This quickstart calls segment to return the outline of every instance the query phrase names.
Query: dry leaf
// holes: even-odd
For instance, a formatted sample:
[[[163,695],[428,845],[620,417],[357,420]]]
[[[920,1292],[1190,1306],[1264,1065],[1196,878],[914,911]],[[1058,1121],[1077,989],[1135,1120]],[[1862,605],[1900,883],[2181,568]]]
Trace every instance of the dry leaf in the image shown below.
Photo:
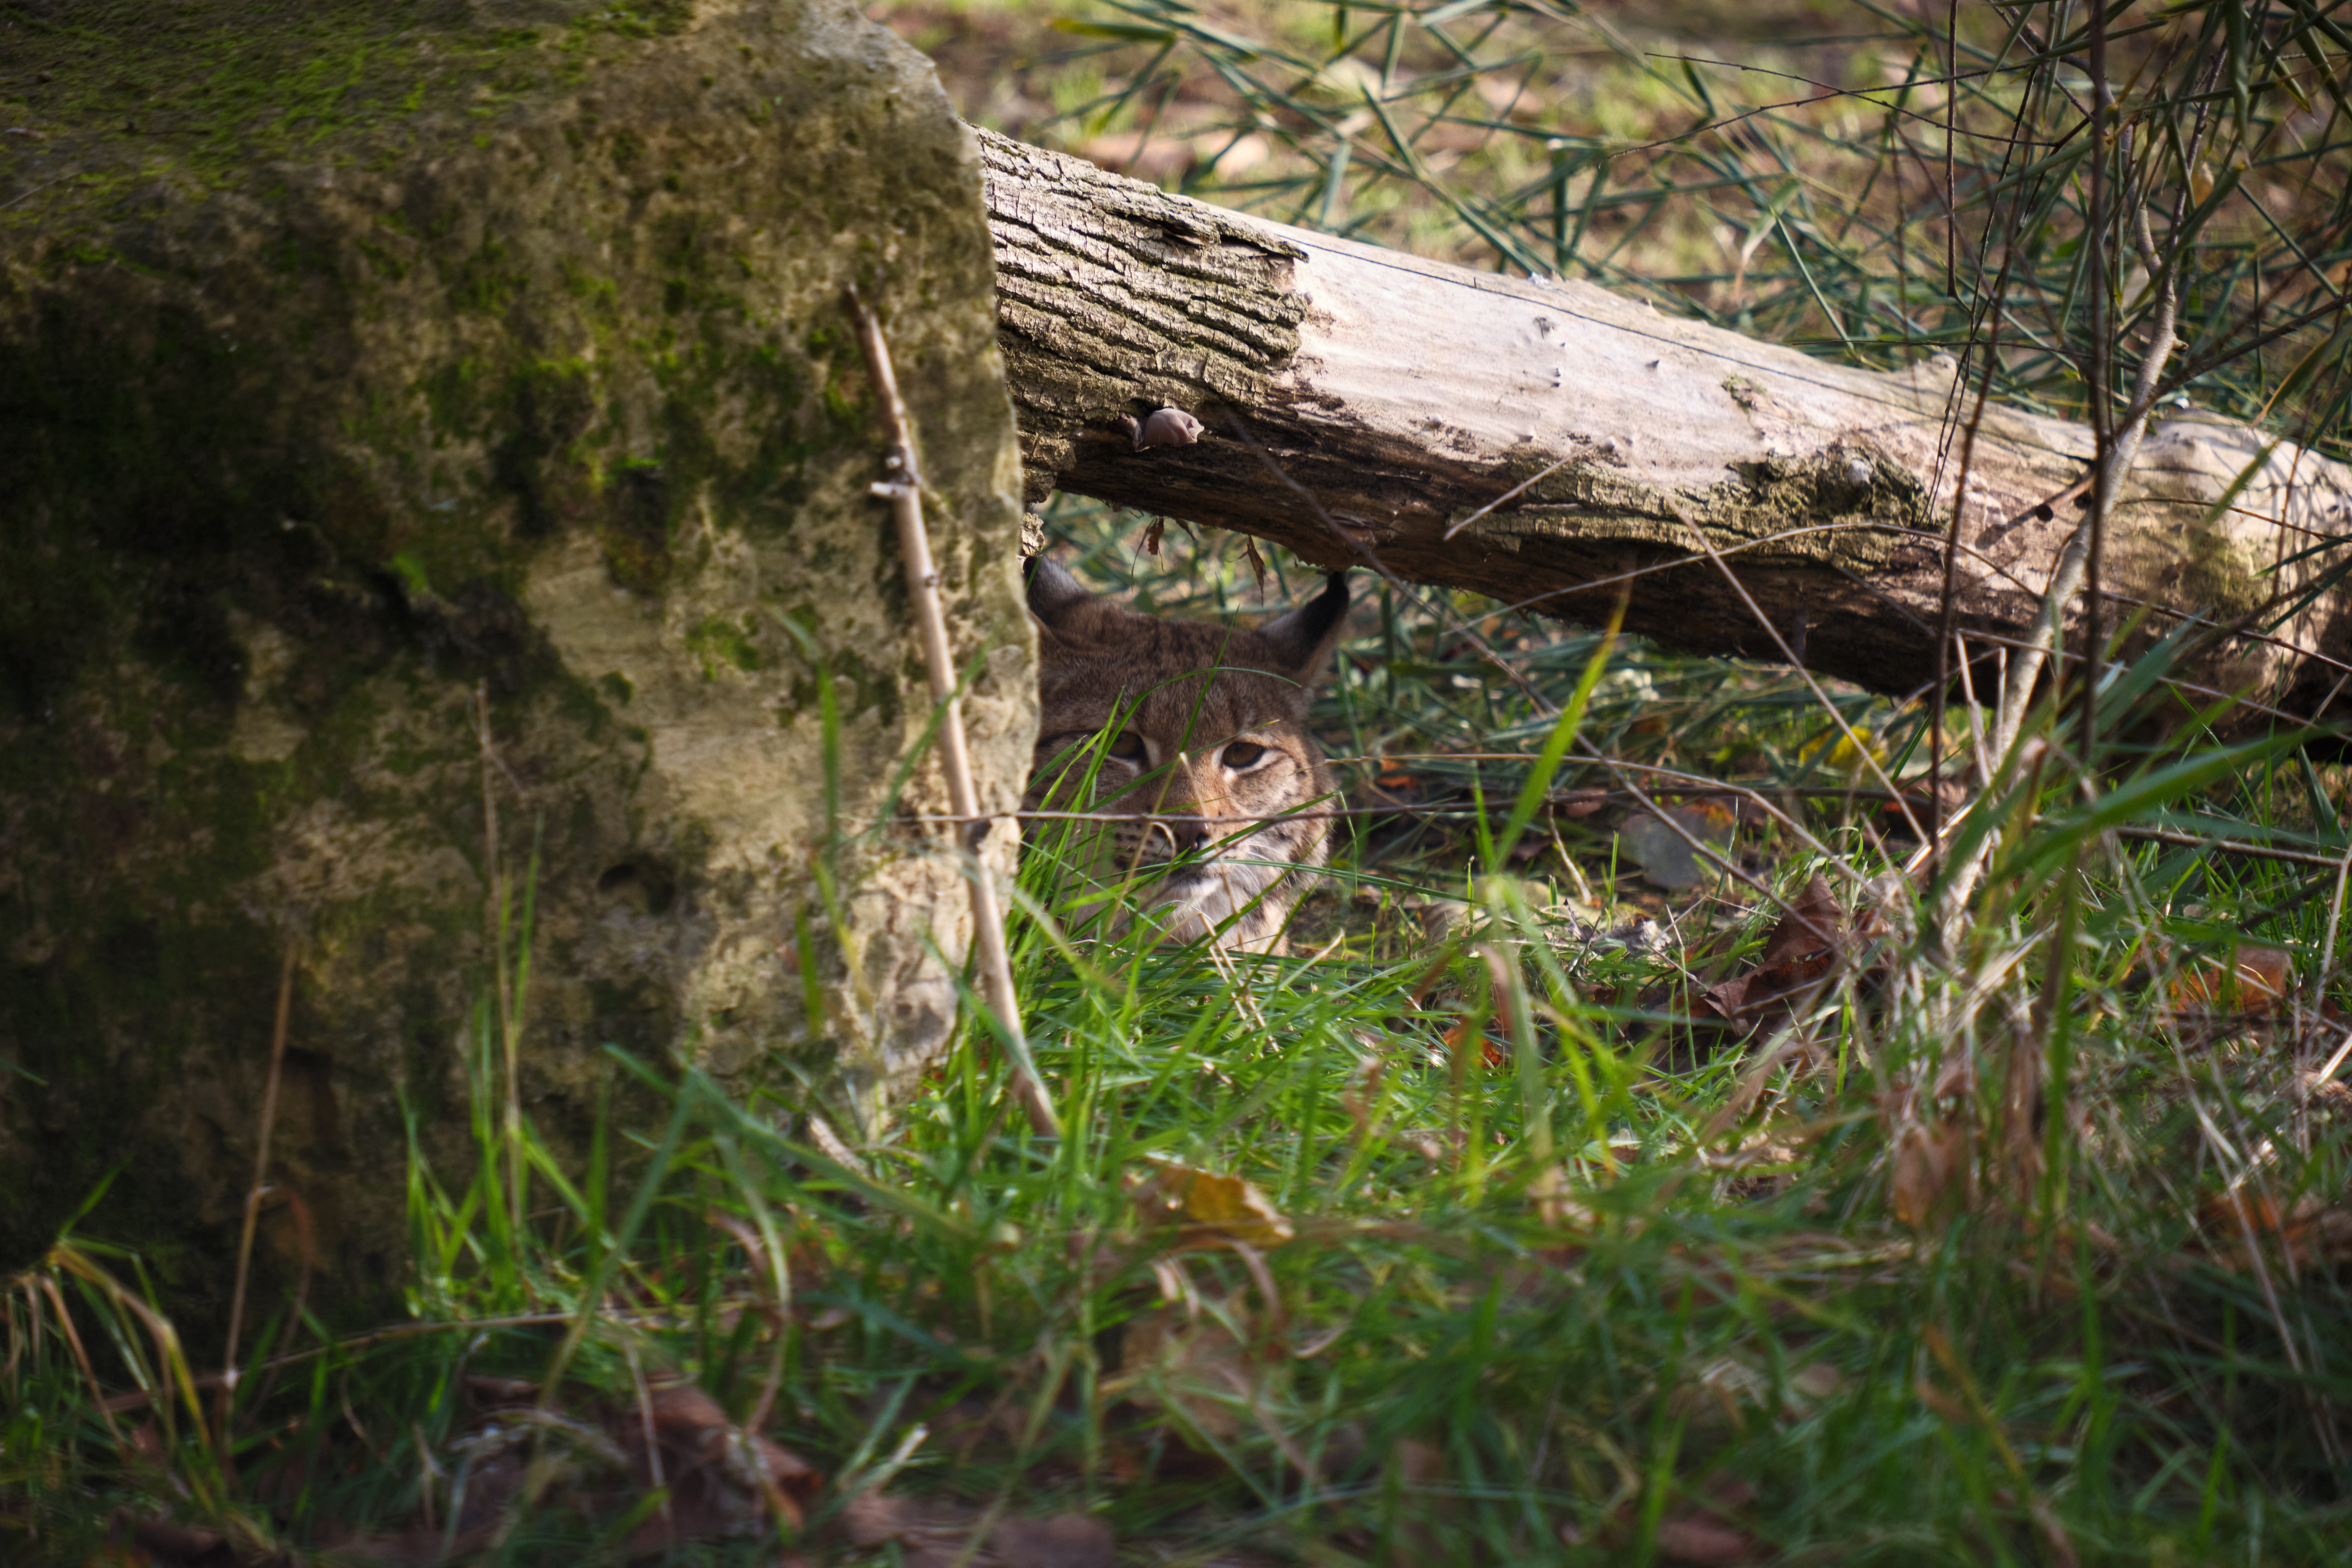
[[[953,1501],[919,1500],[870,1493],[852,1500],[844,1510],[844,1526],[855,1545],[869,1549],[896,1542],[908,1568],[947,1568],[961,1562],[968,1568],[1108,1568],[1115,1557],[1116,1538],[1108,1522],[1090,1515],[1063,1514],[1042,1520],[1010,1519],[998,1521],[977,1550],[971,1541],[982,1511]]]
[[[1716,847],[1729,842],[1738,824],[1737,811],[1720,800],[1708,799],[1664,808],[1661,814],[1641,813],[1628,818],[1619,829],[1619,837],[1629,857],[1642,867],[1644,880],[1671,890],[1695,886],[1712,869],[1712,862],[1703,862],[1690,840]]]
[[[2263,1191],[2242,1191],[2215,1195],[2199,1205],[2200,1226],[2208,1239],[2204,1250],[2220,1265],[2242,1272],[2252,1268],[2247,1243],[2283,1247],[2295,1265],[2338,1264],[2352,1257],[2352,1207],[2309,1194],[2283,1208],[2276,1198]]]
[[[1133,1196],[1145,1225],[1156,1227],[1175,1222],[1183,1227],[1170,1250],[1229,1247],[1236,1243],[1265,1250],[1287,1243],[1296,1233],[1292,1224],[1247,1180],[1169,1162],[1160,1162],[1153,1174],[1134,1187]]]
[[[1797,1368],[1787,1376],[1786,1384],[1790,1393],[1805,1402],[1824,1401],[1836,1395],[1843,1388],[1843,1380],[1837,1369],[1826,1363],[1812,1362]],[[1801,1405],[1795,1413],[1803,1414]]]
[[[1898,1133],[1890,1184],[1890,1203],[1898,1220],[1914,1227],[1924,1226],[1966,1171],[1970,1142],[1969,1129],[1955,1116],[1936,1126],[1912,1122]]]
[[[1675,1513],[1663,1518],[1657,1526],[1656,1545],[1660,1558],[1670,1563],[1696,1565],[1700,1568],[1749,1563],[1759,1561],[1760,1554],[1756,1541],[1743,1531],[1700,1513]]]
[[[601,1411],[593,1421],[523,1402],[534,1384],[476,1375],[466,1385],[478,1404],[489,1406],[484,1423],[453,1444],[446,1472],[455,1472],[461,1456],[466,1476],[462,1508],[454,1520],[436,1515],[428,1504],[404,1530],[340,1542],[337,1558],[391,1568],[436,1568],[477,1552],[511,1527],[513,1512],[532,1499],[549,1500],[586,1517],[613,1519],[628,1513],[659,1485],[667,1491],[664,1507],[640,1523],[627,1541],[632,1552],[657,1552],[692,1542],[768,1532],[779,1519],[797,1530],[824,1479],[818,1472],[773,1440],[739,1427],[707,1393],[688,1382],[656,1382],[640,1401]]]
[[[219,1533],[182,1525],[167,1521],[136,1516],[119,1510],[113,1516],[114,1533],[129,1535],[128,1548],[118,1560],[126,1563],[167,1564],[179,1568],[232,1568],[239,1557]]]
[[[1775,1024],[1790,1016],[1855,944],[1846,919],[1822,878],[1813,877],[1769,934],[1756,966],[1709,988],[1699,996],[1696,1014],[1747,1031]]]
[[[1106,1394],[1129,1398],[1145,1406],[1170,1408],[1195,1431],[1220,1443],[1230,1441],[1246,1428],[1245,1414],[1265,1374],[1265,1369],[1225,1324],[1211,1317],[1192,1321],[1181,1308],[1168,1306],[1139,1313],[1129,1320],[1121,1341],[1119,1374],[1102,1384]]]
[[[2292,1086],[2296,1098],[2300,1100],[2338,1112],[2352,1110],[2352,1086],[2336,1079],[2322,1079],[2315,1071],[2302,1071],[2295,1074]]]
[[[1480,1036],[1479,1061],[1486,1068],[1498,1068],[1507,1065],[1509,1059],[1507,1044],[1489,1034]],[[1449,1059],[1458,1060],[1467,1040],[1470,1021],[1466,1016],[1457,1020],[1443,1036]]]
[[[1555,793],[1547,802],[1548,808],[1555,815],[1576,820],[1594,815],[1608,803],[1609,791],[1599,787],[1579,787]]]
[[[1754,1501],[1754,1489],[1743,1479],[1717,1471],[1703,1479],[1659,1521],[1655,1541],[1659,1561],[1704,1568],[1759,1563],[1769,1554],[1759,1542],[1728,1516]],[[1632,1544],[1636,1505],[1630,1500],[1619,1508],[1601,1531],[1603,1543],[1622,1550]],[[1564,1542],[1580,1544],[1582,1532],[1564,1524],[1559,1530]]]
[[[1002,1521],[990,1534],[987,1544],[990,1551],[1018,1568],[1109,1568],[1115,1555],[1116,1537],[1108,1522],[1092,1515],[1064,1514],[1040,1520],[1017,1519]]]
[[[1242,535],[1241,541],[1245,559],[1253,573],[1256,590],[1261,595],[1264,592],[1267,572],[1266,564],[1260,554],[1253,539],[1246,535]]]
[[[2178,1011],[2204,1013],[2265,1013],[2277,1011],[2295,989],[2292,956],[2284,948],[2242,943],[2227,954],[2206,954],[2182,958],[2169,986],[2170,1005]]]
[[[664,1475],[672,1491],[673,1539],[739,1532],[757,1525],[772,1510],[797,1530],[824,1479],[820,1472],[763,1435],[743,1433],[704,1390],[689,1383],[656,1387],[647,1401],[654,1439],[662,1451]],[[677,1521],[680,1502],[697,1505],[694,1529]],[[637,1452],[642,1455],[644,1423],[635,1432]]]

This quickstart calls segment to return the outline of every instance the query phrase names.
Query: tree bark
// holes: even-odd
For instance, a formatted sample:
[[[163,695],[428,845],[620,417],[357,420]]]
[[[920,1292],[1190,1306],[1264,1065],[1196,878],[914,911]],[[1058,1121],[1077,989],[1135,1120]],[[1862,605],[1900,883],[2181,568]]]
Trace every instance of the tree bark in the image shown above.
[[[1664,313],[1590,285],[1485,274],[1271,223],[1168,194],[1073,159],[981,132],[998,270],[999,336],[1015,400],[1031,503],[1057,489],[1269,539],[1323,566],[1367,565],[1571,617],[1598,617],[1630,572],[1629,627],[1681,650],[1801,662],[1883,691],[1916,692],[1935,680],[1946,546],[1973,397],[1944,353],[1889,374],[1852,368]],[[2193,616],[2232,629],[2197,658],[2186,679],[2310,719],[2339,707],[2352,633],[2340,593],[2309,594],[2330,563],[2294,557],[2346,526],[2352,472],[2317,455],[2212,417],[2186,412],[2156,423],[2110,520],[2105,585],[2109,628],[2146,609],[2141,641]],[[1974,437],[1955,573],[1956,630],[1978,694],[1990,700],[2000,651],[2025,638],[2062,549],[2087,507],[2093,437],[2084,426],[1990,405]],[[1192,412],[1204,427],[1193,445],[1137,447],[1122,422],[1166,405]]]

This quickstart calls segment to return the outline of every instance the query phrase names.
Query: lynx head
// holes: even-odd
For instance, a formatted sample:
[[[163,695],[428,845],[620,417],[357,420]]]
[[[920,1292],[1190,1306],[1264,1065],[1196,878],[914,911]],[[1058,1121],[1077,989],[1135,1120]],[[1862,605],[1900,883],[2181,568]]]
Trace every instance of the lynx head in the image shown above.
[[[1089,593],[1066,572],[1040,557],[1029,568],[1029,605],[1039,625],[1041,729],[1025,803],[1029,809],[1104,813],[1108,823],[1041,823],[1031,841],[1062,847],[1067,869],[1097,886],[1133,881],[1171,937],[1189,942],[1214,932],[1221,946],[1279,952],[1285,918],[1325,858],[1328,820],[1283,816],[1336,803],[1336,782],[1305,726],[1312,689],[1339,634],[1349,598],[1339,573],[1313,600],[1254,629],[1144,616]]]

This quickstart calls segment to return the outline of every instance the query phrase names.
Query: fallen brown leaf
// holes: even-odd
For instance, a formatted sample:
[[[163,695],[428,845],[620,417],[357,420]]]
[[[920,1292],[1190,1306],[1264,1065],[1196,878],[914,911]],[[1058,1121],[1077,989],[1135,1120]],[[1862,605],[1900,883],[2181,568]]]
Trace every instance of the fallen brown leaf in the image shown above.
[[[649,1549],[676,1542],[755,1531],[774,1512],[797,1530],[824,1478],[812,1467],[766,1436],[741,1431],[710,1395],[694,1384],[659,1385],[651,1391],[646,1410],[672,1500],[667,1517],[647,1521],[632,1541]],[[631,1468],[649,1485],[655,1471],[644,1446],[646,1421],[616,1415],[610,1423],[614,1436],[631,1453]]]
[[[2352,1257],[2352,1207],[2310,1194],[2283,1207],[2275,1197],[2259,1190],[2215,1194],[2199,1205],[2199,1219],[2207,1242],[2202,1250],[2213,1261],[2234,1271],[2246,1272],[2252,1265],[2247,1244],[2283,1247],[2297,1264],[2339,1263]]]
[[[1890,1203],[1897,1220],[1915,1228],[1928,1223],[1965,1173],[1970,1151],[1970,1130],[1957,1115],[1935,1125],[1913,1123],[1898,1131],[1889,1189]]]
[[[1771,1553],[1731,1516],[1755,1500],[1755,1489],[1745,1480],[1718,1471],[1707,1475],[1689,1489],[1660,1520],[1654,1539],[1659,1560],[1696,1568],[1723,1568],[1762,1562]],[[1637,1503],[1629,1500],[1606,1521],[1601,1531],[1601,1544],[1622,1551],[1633,1544]],[[1558,1527],[1562,1540],[1571,1545],[1582,1544],[1583,1532],[1568,1522]]]
[[[782,1445],[737,1426],[710,1395],[690,1383],[656,1383],[641,1400],[581,1418],[534,1404],[512,1404],[533,1386],[485,1378],[468,1389],[478,1401],[495,1404],[483,1424],[453,1445],[452,1461],[462,1456],[466,1477],[461,1510],[454,1520],[435,1515],[430,1502],[409,1527],[338,1542],[337,1559],[393,1568],[436,1568],[468,1556],[499,1537],[516,1510],[547,1500],[590,1517],[618,1517],[659,1488],[664,1505],[631,1532],[632,1552],[661,1551],[690,1542],[761,1533],[778,1518],[798,1529],[824,1478]]]
[[[2226,954],[2204,954],[2183,958],[2168,988],[2171,1005],[2179,1012],[2210,1014],[2275,1013],[2295,990],[2292,955],[2284,948],[2249,943],[2239,945]]]
[[[1294,1238],[1295,1227],[1245,1179],[1168,1162],[1159,1162],[1152,1174],[1131,1185],[1132,1197],[1145,1224],[1156,1229],[1172,1223],[1182,1226],[1169,1250],[1212,1248],[1239,1244],[1261,1249],[1276,1247]]]
[[[221,1534],[164,1520],[142,1517],[120,1510],[113,1516],[116,1536],[128,1535],[129,1561],[152,1563],[160,1568],[236,1568],[239,1558]]]
[[[1757,963],[1747,971],[1707,988],[1697,999],[1693,1016],[1748,1031],[1777,1023],[1790,1016],[1803,998],[1831,974],[1840,959],[1858,945],[1845,916],[1822,878],[1813,877],[1768,935]]]
[[[1103,1384],[1103,1394],[1171,1410],[1191,1429],[1219,1443],[1228,1442],[1244,1430],[1253,1397],[1265,1377],[1265,1368],[1232,1330],[1213,1317],[1192,1320],[1181,1307],[1161,1307],[1139,1313],[1128,1321],[1121,1340],[1119,1373]]]
[[[1747,1532],[1701,1513],[1675,1513],[1659,1520],[1655,1542],[1659,1554],[1664,1561],[1704,1568],[1750,1563],[1759,1560],[1761,1553],[1757,1542]]]
[[[1003,1521],[990,1533],[988,1550],[1021,1568],[1108,1568],[1115,1555],[1116,1538],[1108,1521],[1090,1515],[1065,1514],[1040,1520],[1022,1519]]]
[[[1066,1514],[1042,1519],[1001,1519],[976,1547],[971,1539],[983,1517],[982,1510],[948,1500],[920,1500],[872,1493],[852,1500],[844,1510],[844,1527],[855,1545],[869,1549],[897,1542],[907,1568],[950,1568],[960,1562],[969,1568],[1111,1568],[1117,1540],[1108,1522],[1092,1515]]]
[[[1504,1067],[1508,1061],[1507,1046],[1490,1033],[1481,1035],[1478,1044],[1480,1064],[1491,1069]],[[1443,1037],[1450,1059],[1459,1060],[1468,1037],[1470,1020],[1465,1016],[1458,1020],[1447,1029]]]

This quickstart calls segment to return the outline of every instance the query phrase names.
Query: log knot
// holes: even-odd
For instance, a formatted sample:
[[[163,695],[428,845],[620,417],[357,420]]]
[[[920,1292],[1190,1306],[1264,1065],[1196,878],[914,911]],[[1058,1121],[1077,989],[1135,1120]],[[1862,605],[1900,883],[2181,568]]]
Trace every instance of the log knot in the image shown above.
[[[1306,254],[1298,246],[1213,207],[1108,174],[1091,164],[981,132],[984,184],[995,237],[1000,336],[1021,426],[1026,496],[1038,502],[1091,455],[1088,436],[1135,406],[1253,407],[1265,401],[1278,372],[1297,352],[1307,308],[1295,292],[1295,262]]]

